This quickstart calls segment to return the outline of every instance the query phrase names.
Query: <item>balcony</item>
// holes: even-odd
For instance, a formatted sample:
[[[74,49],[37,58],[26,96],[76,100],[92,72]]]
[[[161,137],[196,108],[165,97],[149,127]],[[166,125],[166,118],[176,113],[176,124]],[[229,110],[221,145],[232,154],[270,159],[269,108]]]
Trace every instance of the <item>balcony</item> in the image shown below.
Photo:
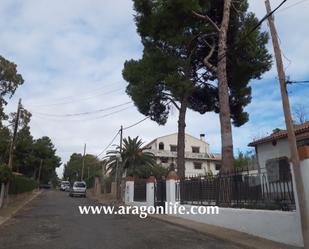
[[[185,152],[185,158],[188,159],[198,159],[203,160],[207,159],[216,160],[220,161],[220,159],[213,157],[211,154],[207,153],[199,153]],[[150,150],[146,150],[152,153],[157,157],[164,157],[173,158],[177,158],[177,152],[175,152],[164,150],[156,150],[152,149]]]

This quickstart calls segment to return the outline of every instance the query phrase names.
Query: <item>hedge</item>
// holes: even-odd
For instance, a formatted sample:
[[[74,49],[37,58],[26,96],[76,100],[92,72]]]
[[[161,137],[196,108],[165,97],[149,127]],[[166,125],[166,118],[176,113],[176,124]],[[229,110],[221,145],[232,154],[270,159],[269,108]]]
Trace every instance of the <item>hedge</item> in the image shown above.
[[[34,180],[23,176],[16,175],[12,181],[11,181],[9,190],[9,194],[18,194],[32,191],[38,187],[38,185],[37,181]]]
[[[87,188],[92,188],[94,185],[94,178],[93,177],[91,178],[85,179],[85,181]]]

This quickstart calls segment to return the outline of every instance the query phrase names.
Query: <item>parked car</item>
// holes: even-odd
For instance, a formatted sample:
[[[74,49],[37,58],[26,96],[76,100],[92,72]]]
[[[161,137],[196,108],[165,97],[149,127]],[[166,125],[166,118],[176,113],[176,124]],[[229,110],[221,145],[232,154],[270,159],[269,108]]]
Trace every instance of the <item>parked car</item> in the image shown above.
[[[51,184],[47,183],[49,184],[40,184],[39,187],[41,189],[51,189]]]
[[[60,187],[60,191],[69,191],[70,189],[70,182],[68,181],[62,181]]]
[[[86,183],[83,181],[75,181],[71,189],[70,190],[70,194],[69,194],[71,197],[78,196],[86,197]]]

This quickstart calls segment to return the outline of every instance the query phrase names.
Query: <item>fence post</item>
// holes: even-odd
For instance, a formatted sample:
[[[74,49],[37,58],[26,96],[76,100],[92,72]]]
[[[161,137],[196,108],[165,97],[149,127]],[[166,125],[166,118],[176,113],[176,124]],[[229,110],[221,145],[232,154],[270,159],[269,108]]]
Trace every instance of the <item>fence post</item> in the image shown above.
[[[166,200],[168,205],[170,204],[172,205],[176,203],[176,181],[180,179],[179,178],[176,173],[175,171],[171,171],[168,175],[166,179]]]
[[[134,178],[130,176],[128,177],[127,177],[126,181],[125,198],[125,202],[126,204],[131,203],[134,201]]]
[[[146,201],[148,206],[154,206],[154,197],[155,199],[154,187],[156,180],[157,179],[153,176],[150,176],[147,181],[146,190]]]

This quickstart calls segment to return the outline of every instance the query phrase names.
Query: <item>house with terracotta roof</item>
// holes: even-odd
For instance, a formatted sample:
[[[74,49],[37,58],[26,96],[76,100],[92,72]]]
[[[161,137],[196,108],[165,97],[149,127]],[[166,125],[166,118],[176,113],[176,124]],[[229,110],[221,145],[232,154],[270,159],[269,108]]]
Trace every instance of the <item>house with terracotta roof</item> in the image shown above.
[[[272,176],[276,179],[284,178],[285,173],[290,171],[290,157],[291,157],[288,139],[287,130],[282,130],[277,129],[270,135],[265,137],[251,142],[248,146],[254,147],[255,149],[258,161],[258,168],[260,172],[265,173]],[[302,160],[306,159],[303,151],[309,146],[309,122],[299,125],[295,125],[294,129],[297,141],[297,145],[300,153],[300,159]]]

